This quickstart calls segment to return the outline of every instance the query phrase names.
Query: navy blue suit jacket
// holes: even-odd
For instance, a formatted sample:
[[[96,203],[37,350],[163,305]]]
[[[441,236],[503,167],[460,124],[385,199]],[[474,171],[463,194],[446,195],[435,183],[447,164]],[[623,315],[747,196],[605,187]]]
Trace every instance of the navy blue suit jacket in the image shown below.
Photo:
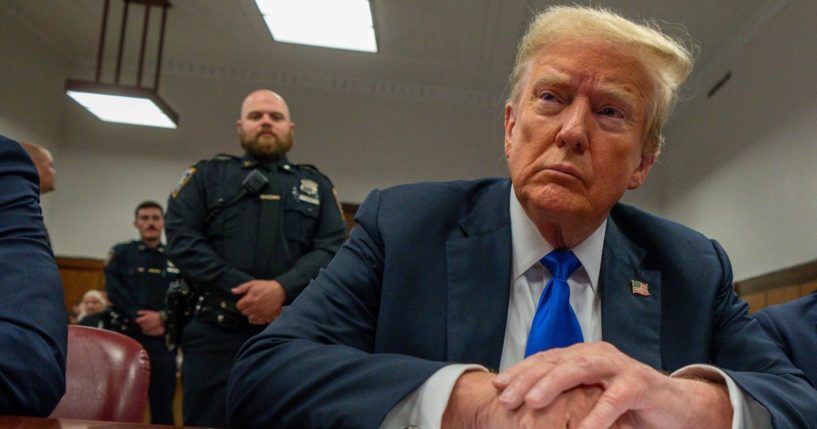
[[[430,183],[397,187],[371,193],[355,216],[359,224],[337,256],[278,320],[243,346],[233,370],[228,397],[228,409],[233,427],[330,428],[376,428],[391,408],[441,367],[451,362],[476,363],[498,369],[504,337],[511,277],[510,182],[506,179],[487,179],[470,182]],[[817,421],[817,394],[746,313],[747,306],[733,293],[730,263],[719,245],[692,230],[623,205],[617,205],[610,214],[604,245],[600,279],[603,338],[627,354],[658,369],[670,371],[691,363],[711,363],[724,369],[746,390],[769,409],[779,427],[807,427]],[[630,282],[634,279],[649,283],[650,297],[632,295]]]
[[[62,284],[47,240],[39,203],[37,173],[29,157],[18,143],[0,136],[0,414],[33,415],[48,416],[55,407],[65,391],[65,365],[67,341],[67,321]]]
[[[769,335],[784,351],[794,365],[803,370],[812,385],[817,387],[817,290],[809,295],[787,303],[768,307],[753,314]]]

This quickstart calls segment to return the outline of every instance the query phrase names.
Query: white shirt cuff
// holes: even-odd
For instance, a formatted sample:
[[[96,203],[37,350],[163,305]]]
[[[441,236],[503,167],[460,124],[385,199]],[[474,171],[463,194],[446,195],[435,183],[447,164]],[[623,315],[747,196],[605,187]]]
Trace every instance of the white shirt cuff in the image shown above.
[[[479,365],[461,364],[455,364],[446,366],[438,370],[419,387],[403,399],[389,412],[380,426],[380,429],[403,429],[407,428],[428,429],[437,429],[441,427],[442,417],[444,413],[454,386],[459,377],[465,372],[474,370],[489,371],[484,367]]]
[[[713,366],[700,364],[695,364],[686,366],[677,370],[671,374],[671,377],[690,376],[690,375],[699,377],[713,381],[722,381],[726,383],[733,412],[732,429],[772,429],[771,417],[767,409],[745,392],[723,371]]]

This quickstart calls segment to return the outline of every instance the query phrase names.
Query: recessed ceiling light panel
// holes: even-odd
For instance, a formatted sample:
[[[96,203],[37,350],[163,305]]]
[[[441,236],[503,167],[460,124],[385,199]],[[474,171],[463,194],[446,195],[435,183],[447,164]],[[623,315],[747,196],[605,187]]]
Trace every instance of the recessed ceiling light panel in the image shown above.
[[[260,12],[275,41],[368,52],[377,52],[377,46],[369,0],[255,0]]]

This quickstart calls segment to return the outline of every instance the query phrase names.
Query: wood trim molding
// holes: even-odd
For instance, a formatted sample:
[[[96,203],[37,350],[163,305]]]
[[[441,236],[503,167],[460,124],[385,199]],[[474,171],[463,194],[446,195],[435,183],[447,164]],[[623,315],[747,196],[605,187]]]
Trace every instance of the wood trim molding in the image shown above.
[[[55,259],[59,268],[90,270],[104,269],[104,260],[99,259],[56,256]]]
[[[762,292],[784,286],[800,284],[817,279],[817,260],[805,263],[744,280],[735,282],[735,288],[739,295],[746,295],[754,293]]]

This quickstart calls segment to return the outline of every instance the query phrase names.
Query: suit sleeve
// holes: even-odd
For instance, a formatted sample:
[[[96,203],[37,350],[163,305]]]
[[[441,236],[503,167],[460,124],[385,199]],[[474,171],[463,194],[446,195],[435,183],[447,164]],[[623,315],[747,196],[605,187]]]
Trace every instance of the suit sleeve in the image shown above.
[[[377,228],[378,195],[376,190],[362,205],[356,218],[359,225],[329,265],[282,315],[279,319],[243,346],[233,367],[228,392],[228,413],[232,427],[325,428],[377,428],[387,413],[403,398],[418,387],[430,376],[445,364],[402,355],[373,353],[373,348],[384,261],[384,246]]]
[[[313,248],[300,257],[291,268],[276,278],[282,285],[287,293],[287,303],[291,303],[303,290],[311,279],[316,277],[320,269],[326,267],[337,252],[346,238],[346,229],[336,197],[328,180],[322,180],[322,186],[320,186],[320,212],[315,234],[312,238]]]
[[[778,329],[778,327],[773,318],[765,311],[761,310],[753,314],[753,316],[771,339],[785,352],[787,356],[791,356],[788,343],[783,338]]]
[[[736,295],[732,286],[731,267],[723,250],[717,243],[713,242],[718,257],[724,273],[717,302],[713,347],[713,363],[729,375],[738,386],[769,411],[774,428],[817,428],[817,391],[810,387],[802,372],[793,366],[783,352],[766,334],[758,322],[747,314],[748,305]]]
[[[206,194],[206,185],[203,177],[207,172],[207,162],[200,162],[196,167],[188,171],[190,177],[170,197],[165,218],[165,226],[168,243],[167,248],[168,257],[175,266],[179,268],[184,277],[198,284],[218,284],[228,289],[253,279],[252,276],[231,266],[213,249],[206,237],[206,219],[207,215]]]
[[[138,317],[136,312],[140,309],[136,304],[133,295],[133,291],[129,289],[125,286],[123,269],[125,265],[122,260],[125,255],[122,253],[122,249],[117,246],[111,250],[111,255],[104,269],[105,279],[105,287],[109,298],[114,305],[115,309],[133,321]]]
[[[2,353],[0,360],[0,414],[48,416],[55,407],[65,391],[65,366],[67,346],[67,321],[62,284],[48,243],[40,209],[37,188],[38,177],[33,165],[19,144],[0,136],[0,296],[0,349]]]

